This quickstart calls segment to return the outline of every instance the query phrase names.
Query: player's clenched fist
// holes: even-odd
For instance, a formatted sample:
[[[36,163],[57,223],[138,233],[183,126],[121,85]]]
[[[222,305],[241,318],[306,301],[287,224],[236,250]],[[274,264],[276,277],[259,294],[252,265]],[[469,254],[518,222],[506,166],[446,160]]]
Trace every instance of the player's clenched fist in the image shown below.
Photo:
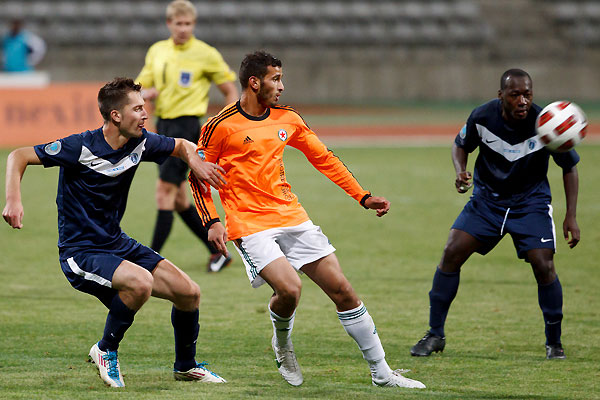
[[[364,203],[367,208],[376,210],[378,217],[382,217],[389,211],[391,203],[386,198],[382,197],[374,196],[376,197],[370,197],[366,199]]]
[[[21,229],[23,225],[22,224],[23,215],[24,213],[22,204],[20,203],[13,205],[7,203],[4,209],[2,214],[5,221],[13,228],[17,229]]]

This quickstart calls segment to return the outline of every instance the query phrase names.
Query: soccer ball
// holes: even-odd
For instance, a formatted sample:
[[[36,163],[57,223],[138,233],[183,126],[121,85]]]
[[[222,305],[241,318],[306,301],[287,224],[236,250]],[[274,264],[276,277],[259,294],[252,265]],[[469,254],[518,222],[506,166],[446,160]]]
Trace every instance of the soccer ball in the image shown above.
[[[587,124],[587,119],[584,113],[579,106],[571,102],[565,101],[557,101],[546,106],[539,114],[536,121],[536,126],[537,136],[547,149],[554,152],[566,152],[570,150],[582,141],[586,134]]]

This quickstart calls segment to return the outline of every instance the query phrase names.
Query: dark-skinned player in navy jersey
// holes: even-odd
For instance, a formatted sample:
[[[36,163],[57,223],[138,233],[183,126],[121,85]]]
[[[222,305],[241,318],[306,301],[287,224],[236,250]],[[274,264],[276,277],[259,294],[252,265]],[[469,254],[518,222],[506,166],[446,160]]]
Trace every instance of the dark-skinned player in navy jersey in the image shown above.
[[[413,356],[428,356],[433,352],[443,351],[445,344],[444,325],[449,308],[458,290],[461,267],[473,253],[487,254],[507,233],[511,235],[518,257],[530,263],[538,286],[538,299],[545,324],[546,356],[549,360],[565,358],[561,340],[562,305],[563,301],[562,288],[556,272],[553,260],[556,245],[555,228],[552,215],[551,196],[547,175],[550,156],[562,168],[566,203],[566,214],[563,224],[563,234],[571,249],[580,241],[580,232],[576,219],[576,210],[578,191],[578,174],[576,166],[580,156],[573,150],[565,153],[550,153],[536,137],[535,122],[541,108],[532,102],[533,94],[532,80],[528,73],[519,69],[511,69],[502,74],[498,98],[476,108],[472,113],[456,138],[452,150],[452,159],[456,174],[455,186],[458,193],[466,193],[474,182],[473,195],[453,224],[439,264],[434,275],[430,298],[430,328],[424,337],[410,349]],[[467,169],[468,154],[477,148],[479,152],[474,169],[474,178]]]
[[[117,78],[99,89],[98,104],[105,123],[101,128],[69,136],[51,143],[17,149],[10,154],[7,161],[6,180],[6,205],[3,212],[4,220],[13,228],[22,229],[24,212],[21,200],[21,180],[28,165],[60,166],[57,199],[59,238],[59,260],[64,274],[74,288],[97,297],[109,310],[102,339],[93,345],[89,353],[90,359],[95,363],[104,382],[113,387],[124,386],[117,354],[118,346],[136,313],[151,296],[167,299],[173,303],[171,318],[175,336],[175,352],[174,377],[178,380],[191,380],[220,383],[223,379],[205,368],[206,364],[195,361],[200,289],[183,271],[157,253],[127,236],[120,228],[120,221],[124,213],[129,189],[140,161],[164,162],[171,155],[186,161],[198,179],[220,189],[225,182],[219,172],[225,172],[215,164],[203,162],[197,154],[194,144],[184,139],[167,137],[146,131],[144,124],[148,117],[141,94],[141,86],[134,83],[132,79]]]

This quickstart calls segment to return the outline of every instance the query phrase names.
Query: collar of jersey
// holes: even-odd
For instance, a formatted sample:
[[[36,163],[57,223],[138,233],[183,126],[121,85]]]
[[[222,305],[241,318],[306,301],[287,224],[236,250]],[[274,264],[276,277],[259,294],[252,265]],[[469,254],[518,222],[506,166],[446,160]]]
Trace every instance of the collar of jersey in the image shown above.
[[[195,38],[193,35],[188,41],[180,45],[176,44],[172,38],[169,38],[169,42],[174,49],[179,50],[186,50],[190,48],[195,39]]]
[[[249,114],[245,112],[241,106],[239,99],[236,103],[236,107],[239,112],[245,117],[250,120],[255,121],[260,121],[264,120],[268,118],[270,114],[270,108],[267,108],[264,114],[260,116],[254,116]]]

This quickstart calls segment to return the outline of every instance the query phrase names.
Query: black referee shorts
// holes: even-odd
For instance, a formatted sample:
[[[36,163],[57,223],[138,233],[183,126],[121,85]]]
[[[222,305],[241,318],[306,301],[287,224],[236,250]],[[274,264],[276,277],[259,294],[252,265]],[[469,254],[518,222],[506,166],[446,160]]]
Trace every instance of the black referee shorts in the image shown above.
[[[195,144],[198,142],[200,133],[201,123],[201,118],[194,116],[184,116],[173,119],[165,119],[159,118],[157,122],[157,129],[158,133],[168,137],[187,139]],[[161,180],[178,185],[187,180],[187,175],[189,168],[185,162],[175,157],[169,157],[164,163],[159,165],[159,176]]]

